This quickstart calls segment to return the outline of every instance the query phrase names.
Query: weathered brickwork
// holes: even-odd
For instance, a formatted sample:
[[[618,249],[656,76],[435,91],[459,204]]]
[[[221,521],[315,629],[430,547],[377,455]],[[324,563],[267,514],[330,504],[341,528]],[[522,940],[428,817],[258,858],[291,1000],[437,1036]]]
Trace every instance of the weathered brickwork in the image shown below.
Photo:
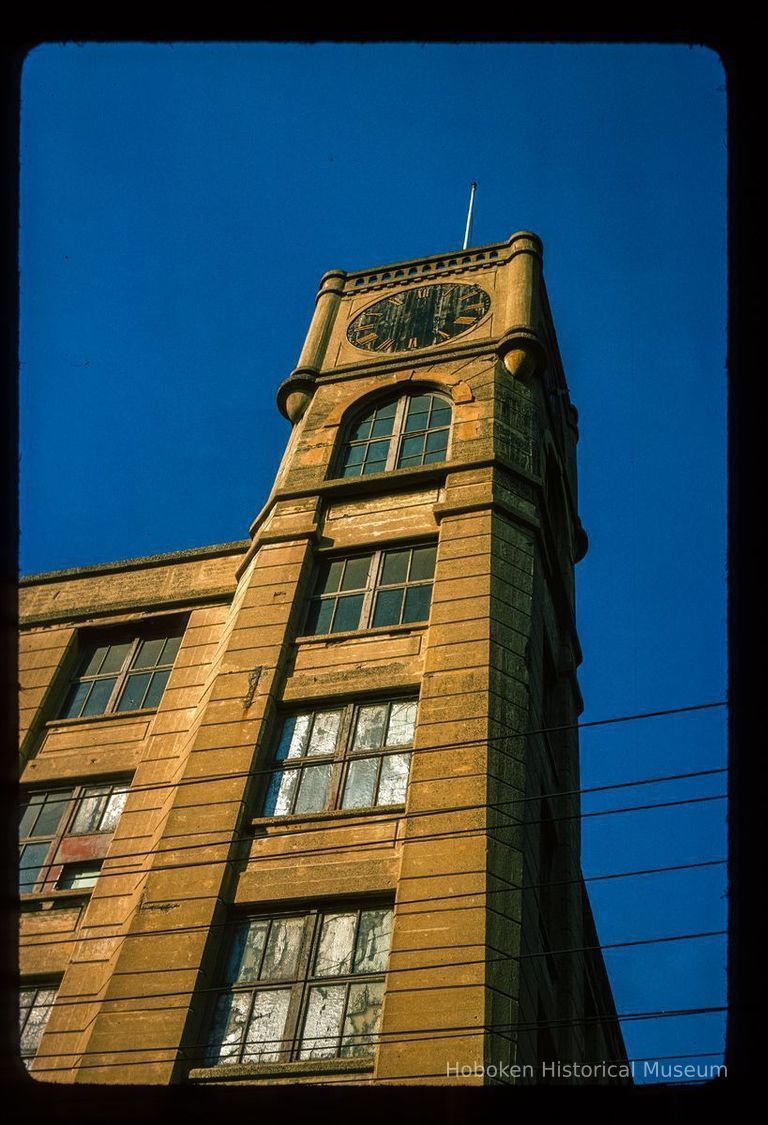
[[[85,1083],[268,1082],[484,1084],[495,1066],[586,1059],[585,987],[595,995],[605,1059],[624,1052],[601,958],[557,954],[596,943],[580,872],[577,717],[582,707],[574,673],[580,657],[573,617],[573,567],[587,546],[576,512],[576,413],[570,405],[541,279],[539,240],[526,233],[467,255],[402,264],[371,273],[326,275],[298,366],[277,398],[294,427],[273,490],[242,543],[25,579],[21,591],[21,782],[25,794],[125,778],[128,794],[112,836],[103,836],[99,875],[88,889],[46,886],[21,898],[21,982],[47,981],[59,990],[30,1071],[42,1079]],[[394,906],[380,1021],[368,1046],[307,1054],[295,1047],[213,1066],[214,1005],[222,989],[225,957],[238,918],[369,902]],[[353,708],[390,699],[419,700],[407,793],[398,803],[322,807],[271,815],[265,802],[279,731],[287,715],[323,710],[345,715]],[[61,718],[70,683],[83,675],[83,653],[101,637],[122,637],[181,621],[183,637],[159,703],[120,711],[115,687],[106,713]],[[489,293],[490,312],[446,341],[399,354],[360,351],[346,337],[351,322],[381,296],[430,284],[474,284]],[[451,408],[449,443],[442,460],[344,476],[345,443],[361,416],[392,399],[430,394]],[[429,613],[377,625],[373,613],[387,572],[369,569],[366,587],[318,587],[322,564],[362,556],[383,567],[390,551],[436,547]],[[360,599],[355,627],[315,633],[309,599],[352,597]],[[350,779],[346,757],[333,777]]]

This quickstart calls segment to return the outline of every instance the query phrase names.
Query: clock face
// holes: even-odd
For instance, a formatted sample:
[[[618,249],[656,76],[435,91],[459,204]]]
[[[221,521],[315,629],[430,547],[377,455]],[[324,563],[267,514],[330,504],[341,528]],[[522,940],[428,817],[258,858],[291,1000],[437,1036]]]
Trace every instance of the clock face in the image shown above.
[[[398,292],[375,303],[357,316],[347,330],[347,338],[355,347],[376,352],[397,352],[423,348],[441,344],[469,330],[490,310],[490,298],[487,292],[475,285],[448,284],[433,284]]]

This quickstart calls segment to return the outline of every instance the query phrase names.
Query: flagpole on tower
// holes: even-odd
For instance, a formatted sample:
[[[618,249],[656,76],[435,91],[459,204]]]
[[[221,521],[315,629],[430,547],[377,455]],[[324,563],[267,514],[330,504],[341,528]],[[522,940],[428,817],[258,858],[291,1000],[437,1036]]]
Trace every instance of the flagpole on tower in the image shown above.
[[[462,249],[467,249],[469,242],[471,231],[474,207],[475,194],[477,186],[476,182],[472,181],[471,187],[468,214],[463,245]]]

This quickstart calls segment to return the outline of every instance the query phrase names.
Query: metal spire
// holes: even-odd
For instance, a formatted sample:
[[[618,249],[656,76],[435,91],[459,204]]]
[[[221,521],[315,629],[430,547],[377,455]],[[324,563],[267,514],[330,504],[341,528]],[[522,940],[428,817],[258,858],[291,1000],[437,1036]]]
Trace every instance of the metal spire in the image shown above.
[[[476,182],[472,181],[471,188],[468,213],[464,239],[462,249],[467,249],[469,242],[471,231],[473,215],[475,194],[477,186]]]

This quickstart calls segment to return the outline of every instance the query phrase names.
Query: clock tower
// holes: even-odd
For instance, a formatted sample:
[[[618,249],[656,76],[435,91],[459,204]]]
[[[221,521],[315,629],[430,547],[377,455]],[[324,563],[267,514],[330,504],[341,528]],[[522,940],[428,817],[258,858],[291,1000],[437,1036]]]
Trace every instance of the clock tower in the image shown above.
[[[623,1060],[624,1047],[580,869],[578,717],[583,707],[575,674],[581,658],[574,613],[574,567],[588,547],[578,514],[576,479],[577,412],[570,401],[542,275],[542,245],[534,234],[522,232],[496,244],[349,273],[336,269],[324,274],[298,365],[278,389],[276,403],[293,427],[274,485],[246,540],[203,555],[132,561],[138,574],[115,602],[124,617],[134,595],[140,645],[148,605],[173,605],[176,655],[161,702],[138,701],[141,723],[117,829],[78,930],[78,955],[67,962],[33,1073],[68,1081],[108,1082],[497,1084],[542,1081],[542,1064]],[[82,710],[79,731],[87,727],[96,763],[102,738],[113,774],[120,764],[119,715],[92,719]],[[61,628],[62,598],[49,581],[29,594],[39,628],[47,612]],[[80,702],[103,675],[92,658],[67,698]],[[54,756],[36,745],[33,725],[30,757],[55,772]],[[85,606],[104,576],[78,574]],[[110,682],[103,706],[120,708],[122,681]],[[83,1010],[59,1005],[91,996]]]

